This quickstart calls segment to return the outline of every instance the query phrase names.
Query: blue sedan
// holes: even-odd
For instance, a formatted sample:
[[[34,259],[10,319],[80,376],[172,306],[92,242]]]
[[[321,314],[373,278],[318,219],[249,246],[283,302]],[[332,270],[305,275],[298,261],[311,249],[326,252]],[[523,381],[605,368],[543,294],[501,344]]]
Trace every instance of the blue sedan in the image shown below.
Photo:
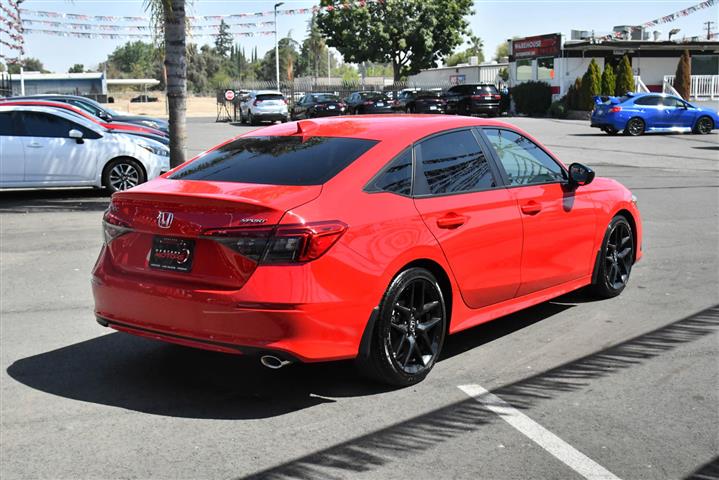
[[[622,97],[610,97],[605,101],[598,100],[591,117],[591,127],[599,128],[608,134],[613,135],[621,131],[626,135],[637,136],[647,132],[691,132],[701,134],[709,134],[719,123],[719,115],[711,109],[697,107],[677,97],[669,95],[652,93],[629,93]]]

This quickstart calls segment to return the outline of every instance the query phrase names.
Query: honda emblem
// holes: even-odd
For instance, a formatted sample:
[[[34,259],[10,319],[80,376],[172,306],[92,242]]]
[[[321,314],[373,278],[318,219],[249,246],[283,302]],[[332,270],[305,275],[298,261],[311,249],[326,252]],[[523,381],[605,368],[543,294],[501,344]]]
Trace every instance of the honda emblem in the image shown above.
[[[157,217],[157,221],[158,227],[166,229],[170,227],[172,223],[175,215],[171,212],[166,212],[160,211]]]

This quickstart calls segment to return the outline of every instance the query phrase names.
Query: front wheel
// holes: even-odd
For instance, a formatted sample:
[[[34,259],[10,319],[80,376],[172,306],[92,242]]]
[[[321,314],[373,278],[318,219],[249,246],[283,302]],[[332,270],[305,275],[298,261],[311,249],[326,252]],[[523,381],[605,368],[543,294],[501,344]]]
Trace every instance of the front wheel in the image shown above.
[[[423,380],[433,367],[440,353],[444,341],[448,319],[442,291],[434,276],[427,270],[420,268],[411,268],[402,272],[392,281],[379,306],[379,314],[371,334],[369,355],[358,357],[357,362],[361,372],[367,376],[380,382],[403,387],[415,384]]]
[[[146,178],[144,170],[140,164],[133,159],[127,158],[121,158],[111,161],[105,168],[103,174],[103,185],[107,188],[110,193],[126,190],[145,182]]]
[[[634,260],[634,241],[631,227],[627,220],[624,216],[615,216],[608,226],[597,261],[597,267],[596,276],[590,288],[592,293],[601,298],[611,298],[620,294],[627,285]]]
[[[694,130],[695,133],[700,134],[709,134],[714,127],[712,119],[706,116],[699,118],[696,123]]]

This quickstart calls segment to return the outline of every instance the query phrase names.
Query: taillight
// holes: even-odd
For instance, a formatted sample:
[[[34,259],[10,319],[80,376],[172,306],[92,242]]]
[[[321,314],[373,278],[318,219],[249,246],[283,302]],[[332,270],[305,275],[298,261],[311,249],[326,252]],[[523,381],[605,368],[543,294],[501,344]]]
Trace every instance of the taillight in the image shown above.
[[[497,94],[493,95],[493,97],[495,100],[499,100],[501,99],[501,95]]]
[[[129,224],[118,217],[112,212],[112,207],[106,211],[103,217],[103,232],[105,244],[109,244],[112,240],[132,231]]]
[[[285,103],[286,106],[288,104],[288,100],[285,98],[283,98],[283,102]]]
[[[375,103],[372,101],[365,101],[364,100],[363,105],[372,105]]]
[[[471,98],[469,99],[474,100],[479,100],[483,99],[483,96],[479,95],[473,95],[469,97]]]
[[[613,106],[609,111],[613,113],[619,112],[623,109],[619,106]]]
[[[228,247],[242,255],[260,264],[288,264],[312,261],[323,255],[341,236],[348,228],[346,224],[336,221],[310,223],[302,225],[284,225],[276,227],[253,227],[233,229],[216,229],[205,231],[203,235]]]
[[[253,106],[257,106],[259,102],[260,103],[262,102],[262,100],[258,99],[257,99],[255,101],[254,99]]]

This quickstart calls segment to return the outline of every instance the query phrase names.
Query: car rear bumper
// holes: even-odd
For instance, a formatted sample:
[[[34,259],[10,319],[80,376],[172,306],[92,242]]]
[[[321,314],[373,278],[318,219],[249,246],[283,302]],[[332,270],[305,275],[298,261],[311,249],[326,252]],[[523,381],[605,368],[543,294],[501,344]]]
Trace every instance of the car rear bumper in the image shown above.
[[[470,107],[470,113],[483,114],[491,113],[498,114],[500,111],[500,106],[499,102],[493,103],[483,103],[473,102]]]
[[[289,118],[289,114],[286,112],[252,112],[252,116],[256,119],[262,121],[277,121],[286,120]]]
[[[364,329],[374,306],[367,299],[346,300],[317,277],[314,269],[307,265],[294,267],[260,267],[239,290],[200,286],[182,281],[178,274],[178,281],[163,281],[118,271],[104,247],[93,271],[92,287],[95,304],[95,313],[99,323],[127,333],[198,348],[240,354],[275,352],[279,358],[309,362],[355,358]]]

